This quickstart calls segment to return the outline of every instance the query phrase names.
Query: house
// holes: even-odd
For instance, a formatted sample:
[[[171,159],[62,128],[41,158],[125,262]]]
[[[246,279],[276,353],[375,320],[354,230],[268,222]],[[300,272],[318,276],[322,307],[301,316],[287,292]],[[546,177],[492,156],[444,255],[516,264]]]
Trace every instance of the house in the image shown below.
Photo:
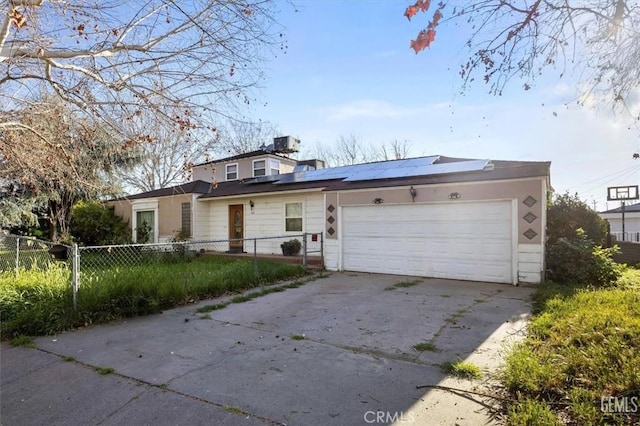
[[[194,239],[205,240],[252,238],[281,235],[298,235],[303,232],[324,234],[324,264],[328,270],[344,270],[510,283],[541,281],[544,268],[544,251],[547,192],[549,188],[550,162],[498,161],[432,156],[328,168],[318,161],[296,162],[280,152],[262,150],[195,166],[193,171],[194,183],[132,196],[117,201],[116,213],[132,219],[131,224],[133,230],[138,222],[154,215],[155,241],[163,241],[169,231],[189,222]],[[280,253],[279,242],[266,240],[257,242],[258,253]],[[236,246],[230,243],[229,251],[246,251],[240,240]],[[172,220],[172,225],[164,225],[163,220]],[[213,178],[216,183],[205,187]]]
[[[188,235],[193,235],[193,225],[194,210],[198,196],[211,192],[212,183],[198,180],[172,187],[131,195],[108,201],[107,204],[114,209],[115,213],[131,225],[133,241],[140,243],[150,243],[165,242],[181,231]],[[142,229],[147,229],[143,238]]]
[[[630,205],[626,205],[624,209],[624,234],[623,236],[622,213],[622,206],[602,212],[597,213],[600,217],[607,220],[610,226],[610,234],[615,237],[618,241],[627,241],[640,242],[640,203]]]

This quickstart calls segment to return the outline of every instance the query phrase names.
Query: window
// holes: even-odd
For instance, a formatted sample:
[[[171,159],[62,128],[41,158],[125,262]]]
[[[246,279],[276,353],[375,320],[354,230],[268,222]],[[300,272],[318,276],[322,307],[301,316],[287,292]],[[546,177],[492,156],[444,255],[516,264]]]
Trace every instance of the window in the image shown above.
[[[233,180],[237,180],[238,178],[238,164],[230,164],[226,165],[226,180],[228,181]]]
[[[135,241],[137,243],[143,244],[148,243],[152,243],[156,242],[155,237],[155,211],[151,210],[146,210],[144,211],[136,211]]]
[[[265,176],[266,174],[266,160],[254,160],[253,163],[253,176],[256,177],[261,176]]]
[[[186,236],[191,236],[191,203],[182,203],[181,208],[182,216],[182,220],[181,225],[182,234]]]
[[[270,159],[270,175],[276,175],[280,174],[280,161],[275,159]]]
[[[285,231],[290,232],[294,231],[297,232],[302,232],[303,228],[302,223],[302,203],[285,203]]]

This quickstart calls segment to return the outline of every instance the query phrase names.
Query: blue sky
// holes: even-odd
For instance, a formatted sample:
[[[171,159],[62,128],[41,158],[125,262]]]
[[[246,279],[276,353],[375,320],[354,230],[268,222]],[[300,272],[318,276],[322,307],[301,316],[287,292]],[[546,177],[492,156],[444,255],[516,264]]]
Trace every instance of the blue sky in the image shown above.
[[[394,0],[304,1],[298,0],[295,8],[283,2],[276,18],[284,26],[288,44],[288,51],[267,64],[266,79],[249,114],[254,118],[272,122],[284,133],[301,138],[303,152],[318,144],[333,145],[340,136],[355,135],[367,143],[376,146],[396,140],[410,142],[412,156],[437,154],[449,156],[511,160],[552,161],[551,182],[556,192],[578,192],[585,201],[595,202],[598,210],[617,207],[617,203],[606,203],[606,186],[639,184],[640,160],[632,160],[632,154],[638,150],[639,130],[628,130],[628,118],[612,115],[608,108],[592,109],[575,106],[576,85],[570,76],[561,80],[553,70],[535,82],[532,90],[524,91],[520,80],[513,80],[502,97],[490,96],[484,83],[478,83],[460,95],[461,81],[457,71],[466,57],[464,29],[449,26],[439,28],[435,45],[417,55],[409,47],[410,41],[427,23],[431,15],[419,14],[410,22],[402,15],[408,2]]]

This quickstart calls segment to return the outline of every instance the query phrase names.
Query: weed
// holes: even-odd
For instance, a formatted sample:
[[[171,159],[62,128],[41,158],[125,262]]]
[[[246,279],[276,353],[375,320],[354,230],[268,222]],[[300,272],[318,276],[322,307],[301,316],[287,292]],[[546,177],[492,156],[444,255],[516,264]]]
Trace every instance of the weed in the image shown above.
[[[466,310],[464,309],[460,309],[455,312],[449,317],[445,319],[446,322],[451,323],[456,323],[457,319],[458,319],[463,316],[466,312]]]
[[[10,344],[13,346],[21,346],[31,348],[35,348],[36,346],[34,342],[33,341],[33,337],[24,335],[18,335],[10,340]]]
[[[449,298],[452,296],[448,294],[443,294],[439,296],[445,298]]]
[[[228,306],[230,303],[226,302],[228,303],[220,303],[212,305],[207,305],[197,309],[196,312],[199,313],[207,313],[213,311],[222,309]]]
[[[305,336],[303,335],[292,335],[289,337],[293,340],[304,340],[305,338]]]
[[[251,293],[249,294],[236,296],[231,299],[231,303],[241,303],[252,300],[260,295],[257,293]]]
[[[66,356],[62,359],[66,362],[74,362],[76,361],[75,357],[70,356]]]
[[[434,352],[438,351],[434,343],[430,342],[424,342],[414,345],[413,348],[417,351],[421,351],[419,352],[427,351]]]
[[[226,406],[224,407],[227,412],[234,414],[242,415],[246,415],[248,413],[246,412],[240,408],[233,406]]]
[[[447,374],[460,378],[465,379],[478,379],[482,377],[481,371],[479,367],[469,362],[458,360],[460,361],[454,362],[445,362],[440,365],[442,371]]]
[[[288,289],[292,289],[297,288],[305,284],[305,281],[303,281],[298,280],[288,284],[284,285],[283,287]],[[308,281],[306,281],[306,282],[310,282]]]
[[[310,279],[303,281],[298,280],[288,284],[279,286],[269,287],[265,287],[258,291],[233,297],[230,301],[213,305],[204,306],[196,310],[197,313],[206,313],[215,310],[222,309],[233,303],[243,303],[254,299],[263,296],[273,293],[282,292],[288,289],[298,288],[308,282],[313,281],[315,277],[310,278]]]
[[[108,375],[114,373],[115,371],[113,368],[109,367],[96,367],[93,369],[101,375]]]
[[[163,257],[166,253],[140,252],[141,264],[134,266],[127,265],[97,266],[100,259],[104,265],[104,256],[113,256],[115,260],[120,253],[83,255],[82,285],[77,298],[77,313],[73,309],[73,296],[70,281],[70,268],[65,264],[48,263],[40,267],[36,262],[16,274],[12,272],[0,272],[0,317],[1,335],[4,339],[24,334],[31,335],[54,334],[77,326],[106,322],[127,317],[157,313],[166,309],[203,299],[241,291],[267,283],[305,274],[302,266],[262,260],[258,261],[259,279],[255,280],[253,261],[210,256],[187,260]]]
[[[385,290],[393,290],[399,288],[405,288],[415,286],[421,283],[423,281],[419,279],[415,279],[417,280],[407,281],[401,281],[392,285],[392,286],[385,288]]]
[[[548,404],[543,401],[538,401],[529,399],[525,399],[509,407],[508,412],[508,419],[507,424],[511,426],[527,426],[531,425],[548,426],[555,426],[560,424],[560,422],[551,410]]]
[[[208,313],[206,314],[199,317],[199,318],[203,320],[211,320],[212,318],[210,314]]]
[[[521,343],[513,348],[506,358],[506,364],[501,379],[505,387],[517,401],[509,409],[509,424],[526,424],[526,419],[537,415],[551,419],[546,424],[556,424],[555,417],[548,416],[548,411],[555,409],[554,403],[560,400],[567,403],[559,407],[562,416],[570,424],[607,424],[624,422],[605,413],[600,409],[600,400],[603,395],[620,395],[631,394],[640,388],[636,367],[640,364],[640,309],[640,292],[640,275],[635,270],[626,270],[617,287],[595,288],[576,285],[541,284],[533,297],[535,314],[528,325],[528,337]]]

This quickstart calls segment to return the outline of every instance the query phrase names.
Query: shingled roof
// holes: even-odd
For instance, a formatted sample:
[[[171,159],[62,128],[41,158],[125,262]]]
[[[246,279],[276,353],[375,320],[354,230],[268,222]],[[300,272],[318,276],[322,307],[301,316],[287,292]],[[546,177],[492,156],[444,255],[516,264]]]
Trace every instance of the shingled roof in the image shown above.
[[[636,203],[636,204],[629,205],[625,205],[625,212],[640,212],[640,203]],[[622,208],[621,206],[616,208],[601,212],[602,213],[620,213],[622,212]]]
[[[216,188],[200,196],[199,199],[205,199],[245,195],[315,189],[326,191],[378,188],[401,186],[495,180],[545,176],[549,176],[551,162],[507,161],[490,161],[490,166],[480,170],[419,175],[381,179],[348,181],[348,173],[342,176],[324,180],[318,180],[304,181],[304,173],[312,173],[316,171],[299,172],[279,175],[264,181],[249,179],[219,183]],[[439,165],[449,163],[476,161],[469,159],[435,156],[438,160],[433,163]],[[345,169],[354,173],[352,169]]]
[[[194,181],[174,186],[145,192],[127,196],[117,198],[111,201],[120,200],[130,200],[178,195],[183,194],[208,194],[212,189],[212,183],[200,180]]]

